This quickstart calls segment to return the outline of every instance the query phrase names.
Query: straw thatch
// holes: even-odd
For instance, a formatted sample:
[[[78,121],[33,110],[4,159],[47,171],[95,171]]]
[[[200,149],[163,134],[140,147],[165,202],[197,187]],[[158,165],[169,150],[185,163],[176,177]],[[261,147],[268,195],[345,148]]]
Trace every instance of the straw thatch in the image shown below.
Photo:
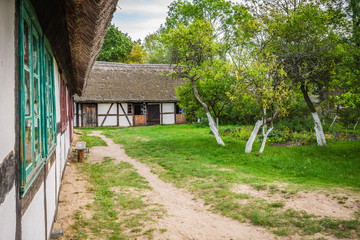
[[[75,102],[83,103],[126,102],[177,102],[178,100],[175,91],[175,87],[180,85],[185,81],[181,79],[174,79],[165,75],[171,72],[170,65],[160,64],[129,64],[117,63],[95,62],[90,74],[85,90],[81,97],[75,96]]]
[[[64,1],[54,0],[31,0],[38,17],[41,26],[45,34],[49,41],[60,70],[67,81],[67,85],[73,93],[81,94],[88,76],[91,68],[101,49],[103,38],[111,21],[113,13],[116,10],[117,0],[68,0]]]

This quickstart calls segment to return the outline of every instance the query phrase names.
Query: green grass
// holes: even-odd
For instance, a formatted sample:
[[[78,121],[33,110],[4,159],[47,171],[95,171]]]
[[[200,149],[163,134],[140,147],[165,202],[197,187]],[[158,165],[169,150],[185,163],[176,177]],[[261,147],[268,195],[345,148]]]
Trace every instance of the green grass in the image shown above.
[[[152,216],[158,216],[162,214],[162,210],[156,207],[151,207],[142,201],[142,191],[145,189],[151,189],[146,181],[138,175],[131,164],[124,162],[115,164],[111,158],[105,157],[104,162],[95,164],[87,163],[77,163],[81,170],[88,176],[88,180],[92,185],[90,190],[94,195],[94,202],[86,205],[86,211],[90,212],[91,217],[86,217],[83,211],[78,211],[75,216],[76,221],[73,225],[74,232],[73,236],[67,236],[71,239],[133,239],[141,235],[147,235],[151,236],[155,229],[147,227],[148,223],[153,222]]]
[[[242,221],[250,220],[253,224],[267,227],[273,230],[277,235],[291,235],[297,233],[303,235],[310,235],[320,232],[329,233],[339,237],[343,236],[347,237],[360,234],[359,218],[350,221],[336,220],[306,214],[300,212],[284,210],[282,202],[269,203],[257,200],[246,194],[238,194],[231,191],[234,184],[241,183],[249,184],[258,190],[270,189],[271,192],[281,192],[284,196],[289,197],[300,189],[339,188],[345,188],[358,192],[360,188],[360,141],[330,142],[326,148],[318,147],[314,145],[294,147],[283,147],[267,146],[264,153],[259,156],[254,155],[260,149],[260,144],[255,144],[251,154],[244,154],[245,142],[235,140],[229,137],[224,137],[225,147],[217,145],[215,139],[209,133],[209,128],[196,127],[192,125],[174,125],[170,126],[136,127],[132,128],[108,129],[103,130],[105,135],[112,138],[117,143],[123,144],[127,154],[147,164],[165,181],[171,182],[177,186],[191,190],[197,198],[203,198],[206,204],[210,204],[213,211],[217,211],[226,216]],[[278,190],[277,182],[291,183],[289,189]],[[353,229],[354,224],[359,224]],[[292,190],[291,185],[296,186]]]
[[[81,131],[83,134],[79,136],[79,141],[83,141],[86,142],[86,146],[87,148],[91,148],[95,146],[107,146],[106,142],[101,139],[100,137],[96,136],[89,136],[89,134],[91,134],[92,129],[82,129]]]

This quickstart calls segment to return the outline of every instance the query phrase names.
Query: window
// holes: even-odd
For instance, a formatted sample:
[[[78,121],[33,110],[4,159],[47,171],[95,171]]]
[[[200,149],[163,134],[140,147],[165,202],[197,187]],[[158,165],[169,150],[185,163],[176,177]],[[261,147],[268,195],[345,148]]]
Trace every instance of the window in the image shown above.
[[[20,102],[20,164],[21,191],[22,195],[26,192],[31,183],[41,169],[48,156],[52,153],[55,148],[56,142],[56,131],[54,91],[53,64],[52,52],[46,39],[42,32],[35,13],[29,1],[24,0],[20,2],[19,41]]]
[[[134,105],[135,111],[135,115],[146,115],[146,105],[144,104],[136,104]]]
[[[176,114],[185,114],[186,113],[184,108],[180,108],[177,104],[176,107]]]
[[[128,114],[132,114],[132,104],[130,103],[127,104],[128,108]]]

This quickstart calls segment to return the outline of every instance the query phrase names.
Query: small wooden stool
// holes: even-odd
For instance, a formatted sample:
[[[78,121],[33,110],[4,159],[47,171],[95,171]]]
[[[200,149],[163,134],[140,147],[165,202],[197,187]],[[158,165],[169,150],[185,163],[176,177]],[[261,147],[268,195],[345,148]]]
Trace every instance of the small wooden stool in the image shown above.
[[[78,162],[83,162],[85,158],[86,142],[77,142],[75,148],[75,150],[79,151],[78,152]]]

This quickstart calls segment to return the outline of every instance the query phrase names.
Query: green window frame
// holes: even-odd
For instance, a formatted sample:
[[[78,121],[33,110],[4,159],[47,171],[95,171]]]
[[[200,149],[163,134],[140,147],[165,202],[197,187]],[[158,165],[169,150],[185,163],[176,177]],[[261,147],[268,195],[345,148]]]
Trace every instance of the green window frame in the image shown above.
[[[19,12],[19,54],[20,98],[19,102],[20,108],[20,181],[21,196],[24,195],[48,159],[56,148],[56,118],[53,59],[53,55],[49,44],[41,29],[40,25],[35,12],[31,4],[28,0],[21,0]]]

